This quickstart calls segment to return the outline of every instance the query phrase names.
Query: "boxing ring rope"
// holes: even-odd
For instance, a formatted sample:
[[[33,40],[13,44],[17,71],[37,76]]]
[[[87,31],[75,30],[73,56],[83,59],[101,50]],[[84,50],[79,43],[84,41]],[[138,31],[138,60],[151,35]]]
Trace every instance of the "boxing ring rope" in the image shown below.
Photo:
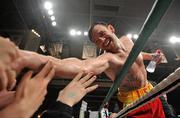
[[[141,107],[143,105],[152,101],[156,98],[173,90],[177,87],[180,86],[180,67],[177,69],[176,69],[174,73],[172,73],[166,78],[158,84],[148,93],[144,96],[141,97],[141,98],[134,102],[129,105],[120,111],[119,111],[115,117],[115,118],[120,117],[122,117],[126,115],[130,112],[137,108]]]
[[[155,29],[159,23],[161,19],[170,5],[172,1],[173,0],[156,0],[153,5],[153,6],[142,27],[139,34],[139,37],[135,43],[124,65],[122,68],[122,70],[118,73],[117,78],[114,82],[107,94],[100,108],[101,109],[107,104],[113,94],[115,93],[123,79],[131,66],[137,57],[139,53],[140,53],[148,39],[148,38],[152,33]]]

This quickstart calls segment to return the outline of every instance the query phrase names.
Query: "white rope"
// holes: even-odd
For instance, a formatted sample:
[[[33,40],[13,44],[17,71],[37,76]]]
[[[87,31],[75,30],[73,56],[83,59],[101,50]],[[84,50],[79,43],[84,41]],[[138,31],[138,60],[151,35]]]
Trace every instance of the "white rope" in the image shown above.
[[[120,118],[126,115],[130,112],[134,110],[135,109],[136,109],[145,104],[150,102],[156,98],[173,90],[179,86],[180,86],[180,67],[176,69],[174,73],[172,73],[166,78],[158,84],[148,93],[144,96],[143,96],[136,101],[132,103],[123,109],[119,112],[117,114],[115,117],[115,118],[120,117]]]

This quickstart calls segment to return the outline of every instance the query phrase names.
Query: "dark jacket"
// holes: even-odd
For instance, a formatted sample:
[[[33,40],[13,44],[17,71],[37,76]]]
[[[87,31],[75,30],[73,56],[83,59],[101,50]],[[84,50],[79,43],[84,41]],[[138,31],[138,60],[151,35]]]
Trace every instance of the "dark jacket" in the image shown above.
[[[42,113],[41,118],[72,118],[72,109],[73,111],[72,107],[69,106],[59,101],[56,101],[56,102],[52,104],[50,108]]]

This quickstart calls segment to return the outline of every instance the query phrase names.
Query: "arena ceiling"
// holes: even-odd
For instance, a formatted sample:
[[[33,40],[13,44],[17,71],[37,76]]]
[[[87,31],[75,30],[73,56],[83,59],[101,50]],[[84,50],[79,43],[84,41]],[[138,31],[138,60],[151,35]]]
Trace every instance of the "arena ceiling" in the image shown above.
[[[1,35],[3,35],[11,37],[15,40],[23,37],[27,30],[35,29],[41,36],[41,43],[47,45],[52,42],[62,42],[68,46],[72,47],[71,43],[75,42],[78,44],[88,40],[88,36],[81,36],[75,37],[69,36],[70,29],[74,28],[74,29],[82,31],[87,31],[91,23],[98,21],[104,21],[113,24],[116,28],[116,32],[119,36],[126,35],[129,33],[138,34],[155,0],[50,0],[53,5],[52,9],[54,13],[56,23],[58,24],[54,27],[52,26],[50,17],[44,7],[45,0],[1,0],[0,9],[0,29]],[[176,58],[175,53],[173,56],[172,48],[174,45],[169,44],[169,38],[174,35],[179,37],[180,27],[180,16],[178,13],[179,9],[180,1],[174,0],[172,4],[154,32],[149,38],[148,42],[144,49],[145,50],[151,52],[158,48],[162,49],[165,52],[172,54],[167,56],[169,57]],[[79,56],[77,51],[73,51],[70,47],[69,52],[65,57],[74,56]],[[78,46],[74,45],[75,49],[82,46],[76,45]]]
[[[91,23],[98,21],[104,21],[113,24],[116,28],[116,32],[119,36],[126,35],[130,33],[138,34],[155,0],[48,0],[53,3],[53,7],[52,7],[57,25],[53,27],[50,17],[44,7],[45,0],[1,0],[0,5],[0,35],[11,38],[18,46],[20,42],[24,42],[27,32],[33,29],[40,34],[41,38],[40,45],[46,45],[47,49],[51,43],[60,42],[64,44],[64,51],[63,58],[70,57],[76,57],[81,58],[82,52],[82,47],[84,42],[90,44],[87,36],[80,36],[74,37],[69,35],[69,31],[73,28],[77,30],[87,31]],[[169,43],[169,37],[174,36],[180,37],[180,17],[179,13],[180,9],[180,0],[173,0],[173,2],[161,21],[158,26],[150,37],[144,48],[144,51],[149,52],[153,52],[159,48],[163,51],[166,56],[168,63],[158,65],[157,70],[154,74],[149,74],[149,78],[153,80],[160,81],[170,73],[174,71],[175,68],[179,67],[180,63],[177,58],[180,54],[180,44],[174,44]]]

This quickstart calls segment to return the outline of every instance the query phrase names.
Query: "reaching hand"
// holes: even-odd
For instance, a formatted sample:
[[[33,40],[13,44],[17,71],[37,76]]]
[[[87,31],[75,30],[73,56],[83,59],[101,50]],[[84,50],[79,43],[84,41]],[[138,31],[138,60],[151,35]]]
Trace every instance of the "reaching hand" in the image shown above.
[[[99,86],[97,85],[89,86],[95,81],[96,77],[95,75],[94,77],[92,73],[87,74],[86,76],[82,77],[83,73],[79,73],[65,88],[61,91],[60,92],[58,97],[57,100],[62,102],[70,106],[72,106],[79,102],[86,94],[94,90]]]
[[[33,52],[27,51],[19,50],[20,54],[20,57],[18,58],[11,64],[13,69],[18,73],[24,68],[26,67],[31,69],[35,71],[37,70],[39,71],[38,69],[43,65],[46,63],[47,63],[48,59],[42,59],[42,58],[47,56],[43,56]]]
[[[16,83],[16,72],[12,69],[11,68],[9,65],[11,64],[6,64],[1,61],[0,62],[0,91],[5,90],[5,91],[10,90],[12,90],[14,87]]]
[[[6,107],[12,103],[14,99],[15,91],[9,91],[3,90],[1,91],[0,92],[0,108],[1,110]],[[1,115],[0,114],[0,116],[1,116]]]
[[[16,82],[16,72],[12,69],[11,64],[16,58],[18,58],[19,55],[18,50],[14,44],[10,41],[8,40],[10,39],[6,39],[2,37],[0,37],[0,91],[3,90],[10,90],[15,86]]]
[[[0,60],[7,64],[11,63],[12,61],[16,59],[19,55],[18,53],[18,49],[16,48],[15,44],[10,41],[10,40],[6,38],[0,37]]]
[[[45,66],[36,76],[32,77],[32,71],[30,71],[24,75],[22,81],[18,87],[16,92],[15,99],[17,101],[21,101],[26,107],[29,113],[31,113],[31,115],[35,112],[42,103],[44,99],[47,92],[47,86],[51,79],[53,78],[55,71],[53,67],[52,62],[48,62]]]
[[[112,113],[109,118],[114,118],[117,114],[118,113]]]
[[[42,103],[44,99],[47,92],[47,86],[50,81],[53,77],[55,72],[53,67],[52,62],[48,62],[45,66],[38,74],[33,77],[32,76],[33,72],[31,71],[27,72],[23,77],[22,80],[18,86],[18,87],[15,94],[15,99],[12,104],[11,104],[4,109],[2,110],[5,112],[5,116],[8,118],[12,116],[6,116],[9,115],[11,114],[7,114],[8,112],[12,114],[10,115],[16,115],[13,117],[17,116],[17,118],[21,118],[19,117],[21,116],[25,118],[30,117],[38,108]],[[20,113],[18,114],[15,113],[15,112]],[[21,115],[19,116],[17,115]]]

